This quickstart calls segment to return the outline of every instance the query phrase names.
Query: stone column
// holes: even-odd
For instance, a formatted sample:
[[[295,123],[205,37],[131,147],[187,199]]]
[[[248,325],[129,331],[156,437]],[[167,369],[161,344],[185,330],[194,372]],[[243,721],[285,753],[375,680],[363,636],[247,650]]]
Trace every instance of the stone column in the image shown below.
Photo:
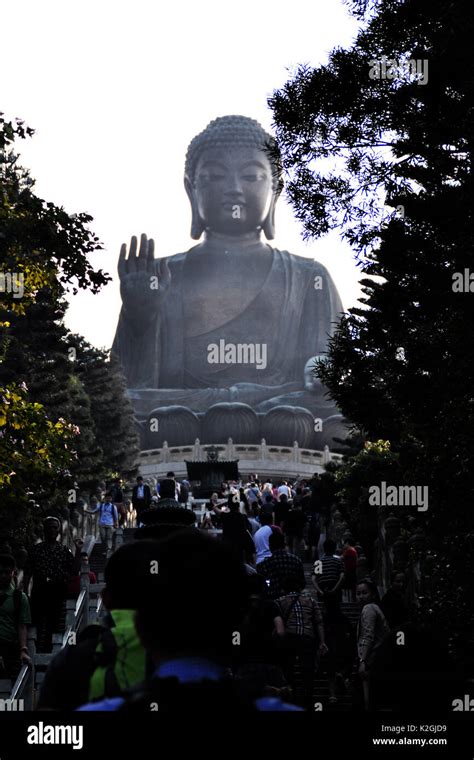
[[[293,448],[293,463],[297,464],[300,463],[300,450],[297,441],[294,441]]]
[[[323,455],[323,465],[325,465],[329,463],[331,458],[329,449],[328,445],[326,445],[324,446]]]

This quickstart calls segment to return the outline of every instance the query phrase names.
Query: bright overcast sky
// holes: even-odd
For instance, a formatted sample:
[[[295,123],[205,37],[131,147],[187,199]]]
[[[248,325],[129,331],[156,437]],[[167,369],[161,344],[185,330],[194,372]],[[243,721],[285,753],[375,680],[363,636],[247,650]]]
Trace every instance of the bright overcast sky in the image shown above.
[[[114,279],[97,297],[84,292],[72,298],[66,321],[70,328],[98,346],[111,346],[121,305],[116,265],[120,244],[143,232],[154,238],[157,257],[181,252],[195,244],[189,236],[190,209],[183,185],[184,158],[189,141],[216,116],[235,113],[255,118],[270,130],[273,117],[266,103],[268,96],[285,82],[294,66],[304,62],[314,65],[324,62],[334,45],[348,46],[356,33],[356,24],[340,0],[242,0],[226,3],[221,0],[176,0],[166,3],[155,0],[20,0],[2,4],[2,61],[8,64],[0,81],[0,108],[9,118],[19,117],[36,130],[35,137],[19,145],[23,164],[31,169],[39,196],[63,206],[70,213],[85,211],[94,217],[93,227],[105,249],[91,261],[112,274]],[[346,308],[354,304],[359,294],[358,275],[351,252],[334,234],[310,245],[303,243],[298,225],[283,196],[278,205],[275,245],[297,254],[317,258],[330,270]]]

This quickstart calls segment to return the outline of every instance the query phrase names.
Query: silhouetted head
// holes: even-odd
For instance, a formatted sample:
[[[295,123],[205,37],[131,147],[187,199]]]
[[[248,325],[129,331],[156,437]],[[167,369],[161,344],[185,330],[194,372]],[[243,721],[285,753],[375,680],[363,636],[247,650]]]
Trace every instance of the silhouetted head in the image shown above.
[[[61,525],[59,519],[52,516],[48,516],[43,520],[44,539],[46,543],[55,543],[57,539],[60,532]]]
[[[332,539],[326,539],[323,545],[324,551],[326,555],[332,555],[335,553],[336,549],[336,542]]]
[[[399,594],[403,594],[406,586],[406,577],[404,572],[393,572],[391,576],[391,587],[395,592]]]
[[[269,548],[272,553],[278,550],[285,548],[285,538],[284,534],[279,531],[273,530],[269,538]]]
[[[13,556],[8,554],[0,554],[0,591],[6,591],[12,583],[15,567],[15,560]]]
[[[228,653],[232,646],[232,634],[236,631],[247,599],[247,578],[242,564],[224,544],[200,532],[181,532],[155,544],[158,569],[156,573],[145,572],[144,579],[140,573],[140,598],[136,620],[137,630],[144,645],[151,649],[157,659],[165,659],[175,656],[207,656],[213,659]]]
[[[104,574],[105,588],[101,591],[105,607],[110,610],[117,609],[136,609],[142,587],[147,581],[150,574],[160,569],[156,564],[157,558],[156,541],[144,540],[135,541],[122,545],[112,554],[105,567]]]
[[[301,591],[304,588],[305,584],[302,578],[297,576],[296,574],[288,574],[281,579],[281,585],[284,591],[288,593]]]

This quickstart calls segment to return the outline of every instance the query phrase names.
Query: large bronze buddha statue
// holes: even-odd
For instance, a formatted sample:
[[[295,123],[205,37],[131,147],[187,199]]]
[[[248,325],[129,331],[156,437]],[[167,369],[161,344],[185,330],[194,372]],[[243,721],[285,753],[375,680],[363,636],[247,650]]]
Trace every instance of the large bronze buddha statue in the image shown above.
[[[242,116],[227,116],[216,119],[191,142],[187,154],[184,180],[192,211],[191,237],[199,243],[186,252],[155,260],[154,243],[142,234],[139,247],[134,237],[128,250],[123,244],[118,266],[121,283],[122,309],[112,350],[123,366],[131,399],[143,429],[143,447],[160,446],[165,438],[169,445],[186,445],[198,437],[205,443],[221,443],[232,437],[235,443],[258,443],[263,436],[269,445],[292,445],[294,440],[314,448],[332,442],[332,435],[342,432],[339,413],[311,372],[315,358],[323,354],[343,307],[327,270],[319,263],[272,247],[262,239],[273,240],[275,205],[283,186],[274,141],[256,121]]]

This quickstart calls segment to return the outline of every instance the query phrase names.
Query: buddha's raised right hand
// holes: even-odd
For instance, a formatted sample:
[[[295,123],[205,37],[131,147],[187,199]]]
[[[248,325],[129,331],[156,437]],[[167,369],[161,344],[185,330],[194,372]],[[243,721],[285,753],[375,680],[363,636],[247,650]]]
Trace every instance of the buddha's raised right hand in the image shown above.
[[[148,240],[146,234],[141,234],[140,247],[137,252],[137,236],[132,236],[128,256],[126,244],[122,244],[119,257],[118,269],[123,307],[134,326],[144,328],[156,317],[162,299],[169,286],[171,276],[166,259],[154,259],[154,243],[153,239]]]

